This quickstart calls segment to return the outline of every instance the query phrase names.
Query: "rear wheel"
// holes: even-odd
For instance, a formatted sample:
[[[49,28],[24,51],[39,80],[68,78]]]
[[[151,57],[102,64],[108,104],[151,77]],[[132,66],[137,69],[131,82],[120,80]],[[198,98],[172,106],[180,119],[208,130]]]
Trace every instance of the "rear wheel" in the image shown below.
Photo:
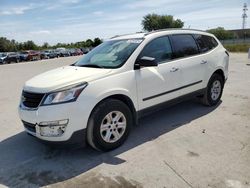
[[[94,148],[98,150],[106,151],[114,149],[122,145],[128,136],[131,127],[133,122],[132,119],[132,115],[130,110],[126,104],[119,100],[113,99],[107,99],[96,107],[93,111],[89,119],[87,130],[87,140],[90,145]]]
[[[208,106],[213,106],[217,104],[220,100],[223,92],[224,85],[224,81],[223,77],[219,74],[216,73],[212,75],[207,86],[205,93],[202,99],[203,104],[207,105]]]

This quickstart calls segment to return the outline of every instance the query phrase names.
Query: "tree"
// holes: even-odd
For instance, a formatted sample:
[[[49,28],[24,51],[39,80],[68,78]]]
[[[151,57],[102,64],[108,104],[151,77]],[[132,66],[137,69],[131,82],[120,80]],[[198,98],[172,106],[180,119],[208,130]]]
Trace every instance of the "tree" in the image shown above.
[[[95,38],[93,43],[93,47],[95,47],[102,43],[102,40],[99,38]]]
[[[14,40],[8,40],[8,39],[4,37],[0,37],[0,52],[16,51],[18,50],[18,43]]]
[[[88,39],[86,41],[82,41],[73,43],[57,43],[56,45],[50,46],[49,43],[45,42],[44,43],[44,44],[40,46],[37,45],[31,40],[24,42],[18,42],[14,40],[10,40],[4,37],[0,37],[0,52],[4,52],[29,50],[44,50],[50,48],[56,48],[60,47],[71,48],[94,47],[99,45],[103,41],[99,38],[95,38],[94,40]]]
[[[0,40],[0,52],[6,52],[8,47],[8,42],[7,38],[3,37],[1,37]]]
[[[212,29],[206,31],[208,32],[215,35],[219,40],[221,40],[232,39],[233,37],[233,33],[224,29],[223,27],[219,27]]]
[[[23,43],[18,43],[17,48],[19,51],[25,50],[24,47]]]
[[[27,50],[37,50],[38,48],[38,47],[32,40],[28,40],[30,41],[24,42],[24,48]]]
[[[18,49],[18,45],[16,41],[12,39],[10,42],[10,51],[17,51]]]
[[[87,39],[85,43],[85,46],[88,47],[93,47],[93,41],[91,39]]]
[[[184,22],[179,19],[174,19],[173,16],[169,15],[163,15],[151,14],[147,14],[147,15],[143,17],[142,24],[144,30],[149,31],[157,30],[161,29],[170,28],[182,28],[184,26]]]
[[[48,49],[49,47],[49,43],[48,42],[44,42],[43,46],[42,44],[42,49]]]

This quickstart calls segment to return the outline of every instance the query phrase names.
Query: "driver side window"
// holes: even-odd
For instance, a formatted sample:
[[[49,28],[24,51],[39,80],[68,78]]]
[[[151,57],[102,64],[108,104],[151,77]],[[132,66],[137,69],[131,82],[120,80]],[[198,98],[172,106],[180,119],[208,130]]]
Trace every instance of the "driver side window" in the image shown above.
[[[139,56],[139,59],[145,56],[155,58],[155,59],[159,64],[167,62],[167,61],[172,59],[172,50],[171,45],[169,39],[169,37],[165,36],[164,37],[160,37],[153,40],[146,45],[142,51]]]

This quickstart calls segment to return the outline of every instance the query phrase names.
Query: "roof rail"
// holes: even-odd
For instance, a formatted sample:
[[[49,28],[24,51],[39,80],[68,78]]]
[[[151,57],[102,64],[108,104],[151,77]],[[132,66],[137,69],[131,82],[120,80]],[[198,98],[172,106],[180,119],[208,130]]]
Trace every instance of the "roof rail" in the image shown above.
[[[192,29],[178,28],[166,28],[168,29],[164,29],[154,30],[147,33],[144,35],[148,35],[153,33],[165,31],[178,30],[184,30],[191,31],[195,31],[206,32],[204,30]]]
[[[123,34],[121,35],[116,35],[110,38],[111,39],[112,39],[123,36],[137,34],[141,33],[145,33],[144,36],[146,36],[150,34],[164,31],[179,30],[196,31],[205,32],[207,31],[196,29],[190,29],[186,28],[188,29],[182,28],[166,28],[168,29],[163,29],[155,30],[148,32],[146,32],[146,33],[142,31],[134,33]]]
[[[124,36],[129,35],[137,34],[142,33],[143,33],[145,32],[140,31],[140,32],[131,33],[119,35],[116,35],[110,38],[110,39],[114,39],[115,38]],[[145,33],[145,34],[146,34],[147,33]]]

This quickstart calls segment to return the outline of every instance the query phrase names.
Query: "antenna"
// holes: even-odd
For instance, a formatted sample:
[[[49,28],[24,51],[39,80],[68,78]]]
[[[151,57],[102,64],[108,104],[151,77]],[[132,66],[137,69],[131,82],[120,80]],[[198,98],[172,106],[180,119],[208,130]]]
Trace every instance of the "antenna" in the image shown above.
[[[246,27],[246,20],[248,16],[247,15],[247,9],[248,11],[247,5],[245,2],[243,6],[243,9],[242,20],[243,18],[242,23],[242,29],[244,30]]]

